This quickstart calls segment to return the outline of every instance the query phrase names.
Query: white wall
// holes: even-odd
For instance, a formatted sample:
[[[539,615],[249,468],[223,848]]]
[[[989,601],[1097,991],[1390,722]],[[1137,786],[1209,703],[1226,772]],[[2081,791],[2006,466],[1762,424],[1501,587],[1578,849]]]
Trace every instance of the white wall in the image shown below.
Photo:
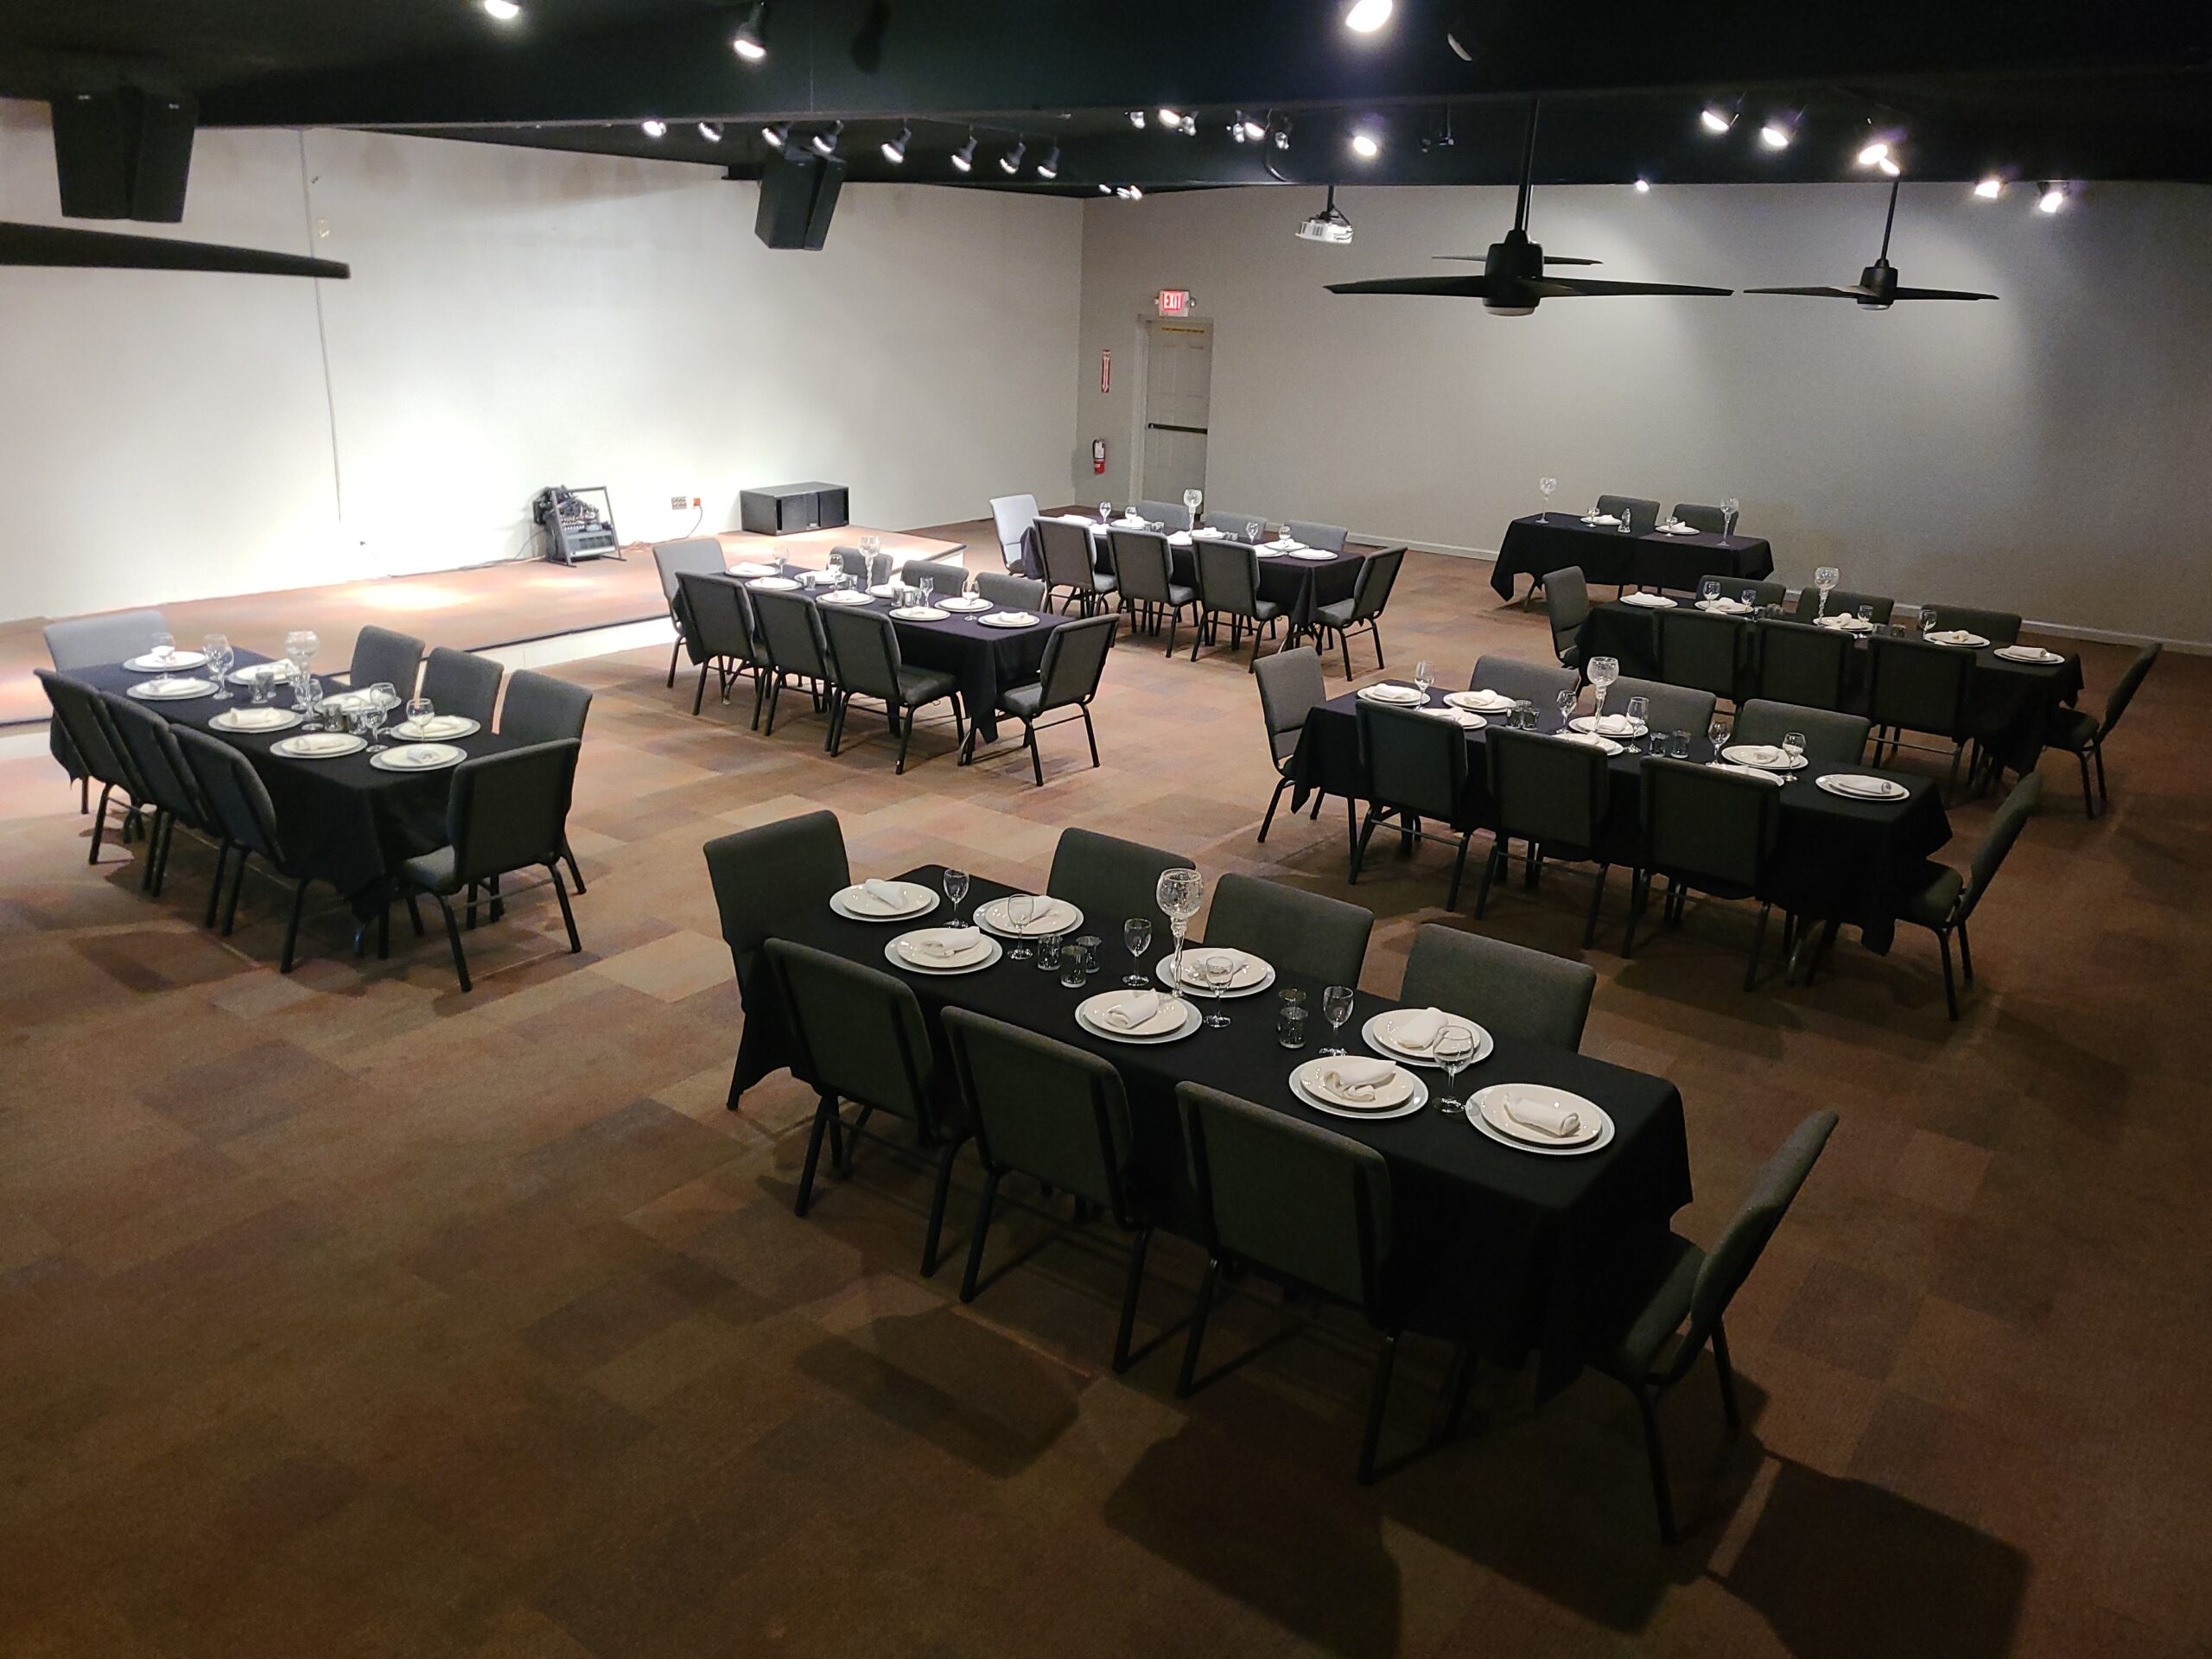
[[[1345,249],[1303,244],[1290,233],[1321,201],[1319,189],[1248,189],[1088,205],[1077,418],[1078,496],[1124,498],[1140,414],[1140,322],[1160,287],[1187,287],[1215,331],[1208,493],[1225,508],[1349,524],[1360,531],[1446,548],[1493,551],[1509,519],[1539,506],[1538,476],[1559,476],[1562,505],[1586,505],[1602,490],[1698,502],[1739,497],[1747,528],[1772,539],[1781,575],[1802,583],[1817,563],[1840,564],[1847,586],[1916,599],[1983,604],[2088,630],[2212,641],[2212,189],[2095,185],[2055,218],[2035,213],[2026,191],[1986,205],[1951,184],[1905,188],[1891,255],[1908,284],[1994,291],[1997,302],[1900,304],[1884,315],[1835,302],[1769,296],[1551,301],[1529,318],[1491,317],[1473,301],[1329,296],[1325,282],[1449,271],[1432,254],[1480,252],[1512,221],[1510,190],[1354,188],[1338,193],[1357,234]],[[1560,188],[1537,190],[1531,231],[1550,251],[1599,257],[1604,276],[1737,286],[1853,282],[1879,246],[1884,193],[1868,186]],[[1087,445],[1103,435],[1112,452],[1108,478],[1090,478]],[[1099,349],[1115,351],[1114,391],[1098,391]]]
[[[1057,494],[1072,447],[1065,370],[1076,328],[1081,210],[1065,201],[906,187],[847,189],[823,252],[769,251],[753,237],[756,191],[707,168],[380,135],[320,131],[199,134],[182,236],[338,257],[354,268],[345,283],[225,275],[0,270],[0,490],[10,522],[0,557],[0,620],[475,564],[524,549],[529,497],[547,483],[609,485],[625,539],[663,538],[690,526],[671,495],[702,496],[706,527],[735,528],[740,487],[819,477],[850,484],[856,519],[897,527],[980,517],[989,496],[1016,489]],[[60,223],[44,106],[0,103],[0,218]]]

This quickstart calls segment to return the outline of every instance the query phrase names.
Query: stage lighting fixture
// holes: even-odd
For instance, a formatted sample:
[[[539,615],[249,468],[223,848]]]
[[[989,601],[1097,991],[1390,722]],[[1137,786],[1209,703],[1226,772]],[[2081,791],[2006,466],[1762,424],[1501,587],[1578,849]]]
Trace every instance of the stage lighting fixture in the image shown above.
[[[492,18],[503,22],[514,21],[520,16],[521,9],[515,0],[481,0],[482,9]]]
[[[1045,156],[1037,163],[1036,171],[1039,177],[1048,181],[1056,180],[1059,168],[1059,148],[1056,145],[1049,149]]]
[[[842,133],[842,121],[839,120],[833,123],[830,129],[815,134],[810,139],[810,145],[817,154],[827,159],[836,155]]]
[[[1345,27],[1353,32],[1364,35],[1376,33],[1389,20],[1394,9],[1393,0],[1351,0],[1344,11],[1343,20]]]
[[[766,53],[762,30],[766,0],[756,0],[744,22],[741,24],[732,37],[731,45],[737,56],[747,63],[757,63],[765,60]]]
[[[977,143],[976,137],[971,133],[963,145],[953,152],[950,157],[951,163],[957,171],[964,175],[971,171]]]
[[[1733,108],[1709,102],[1702,109],[1700,118],[1700,124],[1707,131],[1716,136],[1725,134],[1733,126],[1738,116]]]
[[[903,164],[912,137],[911,124],[903,124],[898,135],[893,138],[887,140],[880,145],[881,153],[887,162],[896,165]]]
[[[641,122],[641,130],[649,138],[658,139],[665,136],[668,130],[666,123],[658,118],[650,118]]]
[[[999,160],[999,165],[1002,172],[1010,177],[1016,175],[1021,166],[1026,149],[1026,143],[1018,139],[1011,149],[1002,154]]]

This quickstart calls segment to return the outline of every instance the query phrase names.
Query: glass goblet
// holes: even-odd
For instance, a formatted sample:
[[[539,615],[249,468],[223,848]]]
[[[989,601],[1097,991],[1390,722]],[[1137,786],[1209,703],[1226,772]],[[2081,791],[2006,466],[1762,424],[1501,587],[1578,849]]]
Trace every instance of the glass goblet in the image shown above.
[[[1465,1114],[1467,1103],[1456,1096],[1457,1077],[1472,1058],[1474,1045],[1472,1033],[1465,1027],[1454,1022],[1447,1024],[1438,1036],[1432,1052],[1446,1074],[1446,1084],[1438,1101],[1439,1110]]]
[[[960,906],[969,890],[969,876],[964,869],[947,868],[943,874],[943,887],[951,905],[951,914],[949,925],[957,929],[963,925],[960,918]]]
[[[1005,912],[1008,925],[1016,935],[1016,942],[1008,954],[1013,961],[1027,961],[1033,959],[1035,953],[1033,945],[1030,943],[1027,930],[1036,913],[1036,900],[1033,895],[1022,891],[1010,895],[1005,902]]]
[[[231,699],[227,677],[233,658],[233,654],[226,637],[219,633],[210,633],[203,639],[203,650],[208,659],[207,666],[216,683],[213,699],[226,701]]]
[[[1153,942],[1153,923],[1147,918],[1132,918],[1125,920],[1122,934],[1124,946],[1133,963],[1133,970],[1122,982],[1126,988],[1138,989],[1146,988],[1150,982],[1141,969],[1141,963]]]
[[[1593,730],[1602,723],[1606,691],[1620,676],[1620,666],[1617,658],[1605,656],[1592,658],[1586,666],[1587,676],[1595,693]]]
[[[1624,712],[1630,725],[1627,735],[1633,737],[1644,735],[1649,730],[1649,698],[1643,696],[1633,696],[1628,699]]]
[[[1332,1039],[1350,1020],[1355,1007],[1355,992],[1352,987],[1339,984],[1328,986],[1323,992],[1320,1007],[1323,1016],[1330,1028]],[[1340,1044],[1323,1047],[1320,1053],[1329,1056],[1342,1056],[1345,1052]]]
[[[1221,1010],[1220,1003],[1234,980],[1236,969],[1236,960],[1225,952],[1215,951],[1205,956],[1201,964],[1213,1007],[1205,1019],[1205,1025],[1215,1028],[1227,1027],[1231,1022],[1230,1016]]]

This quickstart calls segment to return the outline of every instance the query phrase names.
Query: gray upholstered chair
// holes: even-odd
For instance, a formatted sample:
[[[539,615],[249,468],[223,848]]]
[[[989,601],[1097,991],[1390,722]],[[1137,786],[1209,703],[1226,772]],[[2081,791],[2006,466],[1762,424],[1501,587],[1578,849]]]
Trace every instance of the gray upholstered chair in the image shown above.
[[[97,864],[106,830],[108,808],[116,791],[122,790],[125,804],[121,831],[125,840],[142,827],[141,808],[150,805],[118,734],[115,733],[96,688],[71,676],[44,669],[33,670],[48,697],[54,721],[81,771],[79,776],[103,785],[95,809],[88,863]]]
[[[899,568],[898,580],[904,584],[918,587],[926,580],[930,584],[932,597],[939,600],[963,592],[969,574],[963,563],[955,557],[931,560],[915,560]]]
[[[594,694],[584,688],[551,676],[520,669],[508,677],[498,728],[501,734],[527,744],[582,738]],[[588,892],[576,859],[564,836],[563,854],[578,895]]]
[[[1239,512],[1209,508],[1202,516],[1202,527],[1220,531],[1232,539],[1255,543],[1264,536],[1267,520],[1263,514]]]
[[[1974,976],[1967,923],[2041,798],[2043,785],[2039,776],[2031,773],[2020,780],[1995,812],[1980,843],[1972,855],[1967,872],[1930,860],[1901,908],[1899,918],[1932,931],[1938,939],[1947,1007],[1951,1020],[1960,1016],[1950,951],[1950,935],[1957,935],[1961,966],[1966,983],[1971,987]]]
[[[2045,741],[2074,755],[2080,766],[2086,815],[2093,818],[2108,800],[2102,752],[2104,741],[2115,728],[2161,652],[2163,646],[2155,641],[2137,655],[2108,696],[2101,719],[2075,707],[2055,708],[2045,734]],[[2091,792],[2091,760],[2094,759],[2095,793]]]
[[[677,663],[690,638],[689,624],[681,598],[680,576],[686,573],[723,574],[728,566],[721,542],[714,537],[683,539],[655,544],[652,550],[671,618],[678,637],[672,650],[666,683],[672,688]]]
[[[1894,763],[1904,731],[1931,734],[1951,741],[1950,786],[1955,786],[1967,741],[1972,734],[1967,723],[1967,693],[1976,664],[1974,652],[1904,637],[1876,636],[1868,640],[1866,712],[1875,731],[1875,765],[1884,764],[1884,742],[1887,742],[1889,760]]]
[[[1257,837],[1263,843],[1283,796],[1296,785],[1294,763],[1310,710],[1327,701],[1320,656],[1314,647],[1302,646],[1273,653],[1258,666],[1256,674],[1271,761],[1279,776]],[[1321,800],[1317,790],[1313,812],[1318,818]]]
[[[1022,563],[1026,539],[1039,516],[1039,502],[1033,494],[1021,493],[990,499],[990,505],[1004,564],[1010,569]]]
[[[445,646],[430,650],[423,669],[419,696],[430,701],[437,713],[469,718],[487,728],[492,725],[505,671],[501,664],[487,657]]]
[[[1862,763],[1870,722],[1863,716],[1753,698],[1742,704],[1734,719],[1730,741],[1732,745],[1763,745],[1780,747],[1786,734],[1794,731],[1805,737],[1805,753],[1810,765],[1821,767],[1854,767]]]
[[[1364,627],[1376,650],[1378,671],[1387,666],[1380,640],[1379,622],[1401,571],[1407,550],[1401,546],[1382,549],[1363,557],[1350,598],[1315,607],[1312,622],[1325,651],[1332,635],[1340,648],[1348,680],[1353,676],[1348,645],[1352,633]]]
[[[1168,869],[1196,869],[1190,857],[1113,836],[1071,827],[1061,831],[1046,884],[1047,894],[1074,905],[1084,913],[1086,927],[1107,938],[1127,919],[1145,918],[1154,922],[1155,937],[1164,942],[1169,937],[1169,924],[1155,900],[1158,878]]]
[[[179,823],[199,834],[221,842],[221,832],[196,785],[168,722],[136,700],[108,692],[102,698],[112,733],[119,739],[131,770],[147,791],[147,800],[155,809],[140,887],[157,897],[162,893],[175,831]],[[219,859],[216,883],[211,886],[207,925],[212,925],[215,886],[219,886],[222,861]]]
[[[1594,1331],[1588,1357],[1592,1366],[1626,1385],[1637,1398],[1644,1432],[1660,1530],[1669,1545],[1678,1536],[1656,1407],[1660,1395],[1689,1373],[1708,1342],[1713,1348],[1724,1416],[1732,1429],[1740,1421],[1723,1323],[1725,1313],[1809,1174],[1839,1117],[1825,1109],[1805,1117],[1760,1172],[1742,1207],[1709,1252],[1672,1233],[1649,1268],[1649,1290],[1624,1300],[1610,1326]]]
[[[1764,892],[1779,823],[1779,785],[1770,780],[1688,761],[1650,758],[1641,764],[1643,848],[1636,873],[1622,955],[1631,954],[1636,925],[1656,875],[1668,878],[1665,919],[1680,920],[1688,894],[1693,890],[1733,900],[1758,900],[1759,907],[1743,986],[1747,992],[1755,986],[1771,903]]]
[[[1718,535],[1726,532],[1726,514],[1719,506],[1678,502],[1672,509],[1672,519],[1704,533]]]
[[[722,702],[728,703],[731,687],[741,675],[751,674],[755,690],[752,724],[758,728],[766,683],[763,670],[769,665],[768,655],[759,637],[752,599],[740,579],[726,574],[684,572],[679,577],[679,591],[686,620],[685,640],[699,669],[693,713],[699,715],[709,671],[718,677]]]
[[[1201,646],[1217,639],[1218,620],[1226,617],[1231,624],[1230,651],[1236,650],[1248,623],[1253,634],[1252,663],[1256,665],[1263,634],[1271,634],[1282,613],[1280,605],[1260,595],[1257,550],[1249,544],[1225,540],[1199,539],[1193,544],[1201,617],[1193,639],[1192,658],[1195,662]]]
[[[849,863],[839,823],[834,812],[820,810],[770,823],[709,840],[703,848],[724,939],[731,952],[744,1018],[728,1101],[728,1110],[736,1110],[744,1090],[790,1060],[777,1039],[783,1016],[772,978],[760,954],[767,939],[790,918],[824,909],[831,895],[851,884]]]
[[[1046,589],[1042,581],[1011,573],[986,572],[976,575],[977,595],[1000,608],[1039,612],[1045,607]]]
[[[1848,672],[1854,645],[1850,634],[1801,622],[1761,620],[1755,622],[1756,683],[1760,699],[1831,709],[1845,708]]]
[[[1165,525],[1169,531],[1188,531],[1193,528],[1189,509],[1180,503],[1147,499],[1129,504],[1129,511],[1150,524]]]
[[[1695,737],[1705,735],[1713,722],[1717,700],[1713,691],[1679,684],[1621,677],[1606,690],[1605,705],[1607,715],[1626,713],[1630,698],[1642,696],[1648,704],[1646,720],[1651,730],[1689,732]]]
[[[264,782],[239,749],[186,726],[173,728],[179,749],[228,849],[236,849],[238,859],[222,915],[221,933],[232,934],[248,863],[257,853],[281,878],[294,884],[291,906],[280,956],[280,972],[292,972],[307,889],[315,874],[291,853]],[[224,860],[219,856],[214,887],[219,893],[224,873]],[[214,910],[212,898],[208,915],[211,924]]]
[[[1839,589],[1830,592],[1823,610],[1818,588],[1808,585],[1798,591],[1793,611],[1794,617],[1808,624],[1820,615],[1834,616],[1855,614],[1862,605],[1872,607],[1871,620],[1879,626],[1890,623],[1894,611],[1894,601],[1890,597]],[[1724,585],[1724,594],[1732,591]]]
[[[1630,534],[1641,535],[1651,532],[1658,521],[1659,504],[1656,500],[1602,493],[1597,499],[1597,512],[1627,518]]]
[[[837,569],[856,582],[865,586],[869,584],[872,576],[868,565],[868,555],[857,546],[837,544],[832,546],[828,568]]]
[[[1528,842],[1527,882],[1533,887],[1547,861],[1571,861],[1594,864],[1595,874],[1583,941],[1586,949],[1592,943],[1613,850],[1602,843],[1611,779],[1605,753],[1597,748],[1556,736],[1499,728],[1489,731],[1485,743],[1494,843],[1478,888],[1475,915],[1483,918],[1495,878],[1506,868],[1510,841],[1517,837]]]
[[[825,710],[834,690],[834,674],[817,605],[810,599],[794,592],[749,589],[745,596],[755,622],[755,639],[767,659],[769,679],[766,695],[766,734],[772,736],[782,691],[794,683],[808,692],[817,709]],[[829,747],[829,734],[825,731],[823,747]]]
[[[1101,581],[1095,559],[1091,535],[1084,527],[1052,519],[1042,519],[1035,526],[1048,605],[1058,596],[1065,605],[1077,605],[1087,611],[1097,604]]]
[[[1701,594],[1704,582],[1710,581],[1718,584],[1719,597],[1744,601],[1750,595],[1748,602],[1755,607],[1784,605],[1789,597],[1787,585],[1782,582],[1751,578],[1732,574],[1712,572],[1700,576],[1698,586]]]
[[[555,889],[573,955],[582,948],[560,864],[580,740],[558,740],[465,760],[453,770],[447,809],[448,845],[404,861],[400,868],[410,918],[418,938],[424,931],[416,895],[426,893],[436,901],[442,915],[460,988],[465,994],[473,988],[452,898],[480,887],[490,887],[492,919],[499,920],[505,899],[496,884],[509,874],[543,866]],[[474,923],[474,900],[467,906]]]
[[[1198,603],[1197,589],[1174,582],[1169,547],[1165,537],[1155,532],[1115,529],[1109,531],[1109,557],[1124,607],[1129,610],[1132,633],[1143,622],[1155,628],[1163,612],[1169,620],[1165,654],[1172,658],[1183,612]]]
[[[45,625],[42,632],[53,668],[61,671],[118,664],[149,648],[155,634],[171,632],[162,613],[156,609],[137,609],[60,620]],[[80,811],[89,810],[89,772],[69,743],[66,728],[57,715],[49,722],[49,752],[80,790]]]
[[[1466,734],[1454,721],[1362,700],[1357,709],[1363,775],[1366,780],[1368,805],[1351,851],[1348,883],[1357,885],[1369,843],[1379,824],[1394,817],[1408,832],[1417,831],[1423,818],[1442,823],[1459,836],[1459,846],[1446,901],[1446,908],[1455,908],[1472,833],[1480,827],[1474,793],[1469,789],[1470,747]]]
[[[1350,533],[1347,527],[1325,524],[1291,520],[1286,526],[1286,531],[1292,538],[1312,547],[1340,553],[1344,550]]]
[[[1002,1179],[1008,1173],[1025,1174],[1075,1198],[1078,1224],[1095,1205],[1130,1236],[1128,1268],[1112,1362],[1116,1373],[1127,1370],[1153,1223],[1137,1202],[1131,1179],[1135,1142],[1120,1073],[1109,1062],[1041,1034],[954,1007],[943,1011],[941,1023],[984,1174],[960,1295],[964,1303],[976,1296],[988,1229]]]
[[[1725,616],[1680,607],[1660,613],[1656,619],[1659,677],[1673,685],[1693,688],[1732,702],[1738,696],[1744,645],[1748,636],[1743,623]]]
[[[965,746],[965,731],[960,711],[958,679],[950,671],[907,665],[903,662],[893,622],[881,612],[823,607],[818,614],[835,667],[835,684],[831,695],[830,749],[833,757],[841,753],[847,717],[855,696],[881,702],[899,740],[895,775],[903,775],[918,709],[939,700],[951,700],[957,745]]]
[[[1021,721],[1037,785],[1044,784],[1038,737],[1043,716],[1063,709],[1073,709],[1084,725],[1093,769],[1101,765],[1089,705],[1097,692],[1119,622],[1113,616],[1102,614],[1058,626],[1046,645],[1036,681],[1001,690],[997,701],[998,710]]]
[[[792,1071],[817,1092],[817,1103],[793,1204],[796,1215],[807,1215],[824,1133],[837,1124],[849,1146],[861,1133],[861,1124],[842,1125],[840,1100],[850,1099],[861,1108],[861,1118],[878,1110],[913,1124],[919,1145],[936,1156],[935,1183],[920,1263],[923,1277],[934,1274],[953,1164],[969,1132],[958,1110],[939,1096],[930,1033],[918,999],[909,986],[887,972],[782,938],[771,938],[765,945],[766,959],[776,979],[794,1046]]]
[[[1208,1259],[1191,1323],[1175,1392],[1184,1397],[1193,1392],[1205,1328],[1224,1267],[1249,1267],[1357,1308],[1382,1336],[1357,1471],[1360,1484],[1371,1483],[1402,1324],[1385,1277],[1392,1237],[1392,1192],[1389,1166],[1379,1152],[1343,1135],[1216,1090],[1185,1082],[1175,1091]]]
[[[1491,690],[1504,696],[1533,703],[1540,712],[1551,710],[1560,692],[1578,690],[1580,682],[1576,670],[1489,653],[1478,658],[1471,675],[1469,690]]]
[[[1541,580],[1554,653],[1562,666],[1578,670],[1581,662],[1579,633],[1590,612],[1586,582],[1580,567],[1570,567],[1547,573]]]
[[[415,695],[426,647],[420,639],[372,625],[359,629],[346,677],[347,688],[362,690],[379,683],[391,685],[403,702]]]
[[[1920,613],[1923,617],[1932,611],[1936,626],[1942,631],[1961,630],[1986,638],[1994,647],[2017,645],[2023,622],[2020,614],[1942,604],[1921,606]],[[1878,617],[1877,620],[1887,620],[1886,617]]]
[[[1205,926],[1205,944],[1248,951],[1266,960],[1279,972],[1322,985],[1340,984],[1357,987],[1376,918],[1363,906],[1291,887],[1281,881],[1231,872],[1217,879]]]
[[[1479,1022],[1498,1035],[1579,1052],[1598,976],[1589,965],[1490,937],[1431,923],[1416,931],[1399,995],[1400,1003],[1413,1007],[1433,1007]]]

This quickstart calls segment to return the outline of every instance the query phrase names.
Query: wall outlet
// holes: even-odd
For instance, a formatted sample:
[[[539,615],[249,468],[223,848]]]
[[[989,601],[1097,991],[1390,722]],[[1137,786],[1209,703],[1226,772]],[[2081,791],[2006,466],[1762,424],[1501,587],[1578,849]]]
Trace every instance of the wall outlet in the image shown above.
[[[682,494],[677,494],[671,498],[671,510],[680,511],[694,504],[690,497]]]

